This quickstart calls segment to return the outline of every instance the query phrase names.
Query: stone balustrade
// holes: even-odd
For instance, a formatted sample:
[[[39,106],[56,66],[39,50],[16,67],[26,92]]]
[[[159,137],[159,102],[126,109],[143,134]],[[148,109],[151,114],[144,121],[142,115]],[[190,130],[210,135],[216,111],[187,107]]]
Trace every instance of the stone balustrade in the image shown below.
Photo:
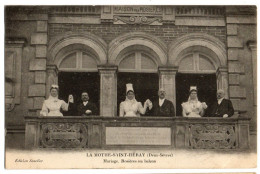
[[[52,7],[51,10],[51,14],[67,14],[65,15],[70,14],[100,14],[100,8],[102,7],[98,6],[61,6],[59,7]]]
[[[217,7],[219,8],[213,7],[200,7],[192,6],[189,6],[185,7],[176,7],[176,16],[222,16],[224,15],[225,9],[222,7]]]
[[[90,117],[73,116],[55,117],[39,117],[25,116],[26,125],[25,134],[25,144],[26,148],[69,148],[87,148],[108,149],[133,148],[138,149],[143,148],[186,149],[249,149],[249,119],[244,117],[232,118],[224,118],[204,117],[200,118],[168,117],[107,117],[94,116]]]

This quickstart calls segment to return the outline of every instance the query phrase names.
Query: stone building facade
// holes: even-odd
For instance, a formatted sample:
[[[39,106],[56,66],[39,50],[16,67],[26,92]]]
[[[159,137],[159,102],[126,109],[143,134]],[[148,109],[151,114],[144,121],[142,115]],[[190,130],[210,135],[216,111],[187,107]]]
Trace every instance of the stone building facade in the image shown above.
[[[251,118],[250,125],[250,132],[251,140],[255,140],[257,119],[256,110],[257,103],[256,94],[256,7],[248,6],[152,6],[41,6],[32,7],[6,6],[5,11],[5,116],[7,134],[6,141],[8,147],[24,147],[24,116],[38,116],[43,102],[48,95],[51,84],[60,84],[61,72],[69,72],[88,73],[97,76],[99,86],[98,93],[98,101],[100,116],[109,117],[117,117],[118,103],[118,93],[121,73],[158,74],[158,87],[165,87],[167,98],[173,102],[175,106],[181,104],[175,99],[178,98],[177,79],[178,74],[213,74],[216,82],[216,89],[225,89],[227,99],[231,99],[237,116]]]

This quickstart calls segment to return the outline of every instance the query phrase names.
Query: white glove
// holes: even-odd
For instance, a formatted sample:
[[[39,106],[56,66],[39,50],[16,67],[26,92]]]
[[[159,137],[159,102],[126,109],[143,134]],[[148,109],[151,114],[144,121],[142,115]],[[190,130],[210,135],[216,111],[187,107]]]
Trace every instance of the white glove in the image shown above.
[[[207,105],[205,102],[202,102],[202,107],[203,109],[207,109],[208,106]]]
[[[86,110],[86,112],[84,113],[89,114],[93,112],[90,110]]]
[[[68,98],[68,100],[70,103],[74,103],[74,100],[73,95],[70,94]]]
[[[223,118],[227,118],[228,116],[228,114],[225,114],[224,113]]]
[[[149,107],[150,110],[152,107],[152,103],[148,98],[145,103],[147,107]]]

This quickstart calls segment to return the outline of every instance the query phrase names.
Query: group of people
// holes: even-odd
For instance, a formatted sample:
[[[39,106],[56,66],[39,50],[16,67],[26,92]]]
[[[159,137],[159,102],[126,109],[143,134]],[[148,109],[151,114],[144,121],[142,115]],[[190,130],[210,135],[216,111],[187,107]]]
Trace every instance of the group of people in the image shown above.
[[[148,99],[144,102],[144,105],[136,100],[134,90],[132,84],[126,84],[126,100],[120,103],[119,117],[138,117],[141,115],[160,116],[171,117],[175,116],[175,111],[173,103],[165,98],[166,96],[166,91],[162,88],[158,90],[158,100],[153,101],[153,102]],[[43,116],[63,116],[61,110],[65,111],[69,111],[74,115],[81,116],[98,115],[98,110],[95,104],[89,101],[89,97],[87,92],[82,92],[81,97],[82,102],[78,104],[74,104],[74,99],[72,95],[69,95],[68,99],[68,103],[62,100],[58,99],[58,93],[59,89],[57,85],[52,85],[50,91],[50,95],[48,99],[44,101],[40,115]],[[230,117],[234,114],[234,110],[232,104],[230,100],[224,98],[225,94],[223,90],[219,89],[217,92],[217,100],[213,104],[208,107],[206,103],[198,100],[196,87],[192,87],[190,90],[189,95],[187,102],[182,103],[182,117],[203,117],[207,112],[206,116],[215,117],[221,117],[225,118]]]
[[[63,100],[58,99],[58,95],[59,89],[57,85],[52,85],[50,89],[50,95],[48,99],[43,102],[42,110],[40,111],[40,115],[43,116],[63,116],[61,110],[64,111],[68,111],[72,114],[69,115],[85,116],[92,115],[96,115],[98,114],[98,110],[95,104],[89,101],[89,96],[87,92],[82,92],[81,97],[82,102],[78,104],[74,103],[74,99],[72,95],[69,95],[68,99],[68,103],[67,103]]]

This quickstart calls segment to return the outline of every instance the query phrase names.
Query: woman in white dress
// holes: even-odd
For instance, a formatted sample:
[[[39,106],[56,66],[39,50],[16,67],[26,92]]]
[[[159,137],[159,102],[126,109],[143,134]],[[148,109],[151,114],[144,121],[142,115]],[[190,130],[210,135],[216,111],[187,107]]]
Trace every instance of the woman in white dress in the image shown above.
[[[40,115],[43,116],[63,116],[63,115],[60,111],[61,108],[64,111],[68,111],[68,109],[69,103],[65,103],[65,101],[63,100],[58,99],[58,85],[52,85],[50,91],[50,95],[48,99],[43,102],[42,110],[40,111]],[[69,102],[72,102],[73,104],[73,97],[71,94],[69,97]]]
[[[189,98],[187,102],[182,103],[182,109],[183,109],[182,113],[183,117],[201,117],[205,114],[205,110],[207,107],[206,103],[204,102],[200,103],[202,102],[198,101],[197,94],[197,90],[195,89],[191,89],[190,92]]]
[[[137,102],[135,98],[134,90],[133,89],[132,84],[126,84],[127,88],[126,96],[126,100],[120,103],[120,117],[140,117],[140,114],[145,114],[147,108],[149,104],[148,105],[149,101],[150,100],[146,100],[144,107],[142,106],[141,102]]]

